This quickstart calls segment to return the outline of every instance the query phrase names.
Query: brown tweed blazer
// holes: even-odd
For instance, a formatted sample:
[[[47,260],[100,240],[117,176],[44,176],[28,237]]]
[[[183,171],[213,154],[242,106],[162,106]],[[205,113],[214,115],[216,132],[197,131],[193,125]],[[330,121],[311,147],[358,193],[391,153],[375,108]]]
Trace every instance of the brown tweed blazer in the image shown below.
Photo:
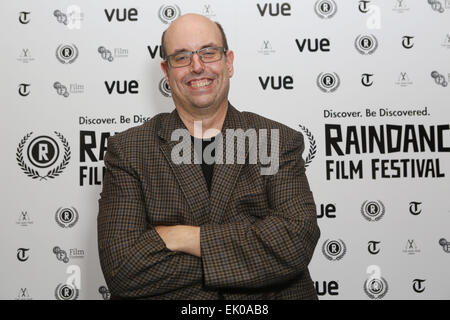
[[[99,206],[98,225],[98,245],[101,265],[106,282],[113,298],[158,299],[317,299],[316,291],[310,276],[308,269],[320,232],[317,225],[315,205],[305,173],[304,162],[301,157],[304,147],[303,138],[300,133],[284,125],[249,112],[240,112],[229,105],[222,132],[225,137],[227,128],[260,129],[279,129],[280,153],[279,172],[274,175],[260,175],[261,164],[215,164],[210,195],[199,164],[174,164],[171,160],[171,150],[179,141],[171,141],[172,130],[185,127],[177,112],[158,114],[146,123],[109,138],[107,152],[104,159],[106,170]],[[200,226],[201,258],[168,250],[153,226],[178,224]]]

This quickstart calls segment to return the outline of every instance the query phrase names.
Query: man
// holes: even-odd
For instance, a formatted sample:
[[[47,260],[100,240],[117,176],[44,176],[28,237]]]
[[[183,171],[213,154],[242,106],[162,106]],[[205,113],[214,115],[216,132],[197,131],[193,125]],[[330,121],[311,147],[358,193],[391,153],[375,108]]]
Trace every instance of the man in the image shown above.
[[[98,242],[101,265],[112,298],[155,299],[316,299],[317,295],[307,268],[319,237],[314,200],[307,181],[301,156],[304,146],[301,134],[281,124],[248,112],[240,112],[228,103],[229,80],[233,74],[233,52],[229,49],[221,26],[200,15],[187,14],[174,21],[162,36],[163,60],[161,65],[172,94],[176,109],[171,113],[158,114],[145,124],[109,138],[105,162],[106,169],[98,219]],[[179,141],[172,141],[173,133],[180,129],[186,131],[193,140],[215,136],[216,140],[229,137],[231,129],[252,130],[259,132],[271,131],[270,140],[277,136],[276,143],[270,145],[271,152],[279,156],[279,167],[263,175],[261,162],[249,163],[250,143],[245,151],[246,162],[232,164],[218,161],[214,164],[178,163],[173,159],[179,154],[175,151]],[[201,128],[195,127],[194,121],[201,121]],[[190,155],[195,157],[194,147]],[[230,146],[227,140],[227,153]]]

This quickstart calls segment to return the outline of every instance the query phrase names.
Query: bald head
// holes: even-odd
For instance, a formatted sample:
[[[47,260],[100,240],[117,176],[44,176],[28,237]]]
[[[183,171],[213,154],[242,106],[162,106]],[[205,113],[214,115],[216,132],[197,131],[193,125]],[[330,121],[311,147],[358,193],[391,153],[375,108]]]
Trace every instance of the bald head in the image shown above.
[[[166,55],[171,54],[176,50],[183,49],[177,47],[177,39],[182,38],[187,33],[201,36],[204,33],[213,31],[222,41],[216,45],[222,46],[228,51],[228,45],[226,37],[222,27],[218,22],[214,22],[205,16],[197,14],[186,14],[179,17],[171,23],[171,25],[163,32],[161,40],[161,55],[162,59],[166,59]]]

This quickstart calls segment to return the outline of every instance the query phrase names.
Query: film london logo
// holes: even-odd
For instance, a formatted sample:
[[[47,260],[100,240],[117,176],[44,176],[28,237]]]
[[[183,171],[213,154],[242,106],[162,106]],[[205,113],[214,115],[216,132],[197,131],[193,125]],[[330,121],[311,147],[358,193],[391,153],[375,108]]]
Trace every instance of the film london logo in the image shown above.
[[[74,285],[68,284],[63,284],[61,283],[56,287],[55,292],[55,298],[58,300],[74,300],[78,299],[79,293],[79,289],[77,289]]]
[[[450,0],[428,0],[427,2],[429,3],[433,11],[439,12],[440,13],[444,13],[446,9],[450,9]]]
[[[318,88],[322,91],[326,93],[331,93],[337,90],[340,85],[340,79],[337,73],[333,72],[328,72],[326,73],[320,73],[317,78],[316,81]]]
[[[71,156],[71,152],[69,144],[65,137],[61,133],[54,131],[55,136],[41,135],[31,139],[33,132],[29,133],[23,137],[18,146],[16,153],[16,160],[21,170],[29,177],[33,179],[39,179],[39,181],[56,178],[63,173],[69,163]],[[41,171],[49,169],[46,173]]]
[[[102,59],[110,62],[114,61],[115,58],[127,58],[129,54],[129,53],[128,49],[122,48],[114,48],[112,52],[104,46],[100,46],[97,51],[100,55]]]
[[[441,238],[439,241],[439,245],[443,247],[442,248],[446,253],[450,253],[450,242],[448,242],[445,238]]]
[[[71,228],[78,222],[79,216],[78,211],[73,207],[70,208],[66,207],[65,208],[61,207],[56,211],[55,216],[55,220],[58,225],[62,228]]]
[[[363,55],[369,55],[373,54],[378,47],[378,41],[376,37],[372,34],[373,35],[359,35],[355,40],[355,47],[358,52]]]
[[[346,253],[347,252],[347,248],[343,240],[340,239],[336,240],[330,240],[328,239],[323,243],[322,248],[322,252],[327,259],[331,261],[336,261],[341,260]]]
[[[445,77],[445,76],[440,74],[439,72],[435,71],[434,70],[431,74],[431,76],[435,81],[436,84],[442,86],[442,87],[446,87],[448,86],[448,82]]]
[[[327,19],[331,18],[336,14],[337,10],[337,6],[334,0],[318,0],[315,4],[314,8],[316,13],[319,17],[323,19]]]
[[[105,300],[110,300],[111,296],[109,289],[105,286],[100,286],[98,290],[98,291],[101,295],[104,301]]]
[[[62,250],[60,247],[56,246],[53,248],[53,252],[56,256],[57,260],[61,261],[65,263],[68,263],[69,261],[69,259],[67,255],[66,251]]]
[[[75,44],[60,44],[57,48],[55,53],[57,60],[63,64],[72,64],[77,58],[79,54],[79,50]]]
[[[364,284],[364,291],[369,298],[374,299],[381,299],[385,296],[388,291],[389,287],[388,286],[388,282],[382,277],[370,277],[372,278],[367,279]]]
[[[384,216],[385,212],[385,207],[383,203],[380,200],[376,201],[366,201],[368,200],[364,201],[361,207],[361,213],[363,217],[367,220],[371,222],[378,221]]]
[[[176,5],[164,5],[160,7],[158,14],[160,20],[165,24],[169,24],[173,21],[180,16],[181,12],[180,8]]]
[[[84,19],[84,13],[82,12],[80,7],[76,5],[72,5],[68,6],[65,13],[58,9],[54,10],[53,14],[56,19],[57,22],[64,25],[65,26],[69,29],[81,29],[81,23]]]
[[[66,251],[62,249],[58,246],[53,247],[53,252],[58,260],[62,262],[67,263],[72,259],[77,259],[86,257],[85,256],[85,251],[81,249],[73,248],[69,250],[69,256]]]
[[[165,97],[171,97],[171,90],[170,86],[167,82],[164,76],[160,81],[158,87],[161,94]]]
[[[302,125],[298,125],[306,137],[308,141],[309,146],[308,150],[308,154],[304,160],[305,162],[305,169],[306,169],[315,157],[317,151],[317,147],[315,139],[313,135],[310,131],[309,129]]]
[[[84,93],[84,85],[80,84],[74,83],[69,84],[69,89],[63,84],[57,81],[58,82],[54,82],[53,87],[56,91],[57,94],[66,98],[70,96],[70,94],[77,94]]]

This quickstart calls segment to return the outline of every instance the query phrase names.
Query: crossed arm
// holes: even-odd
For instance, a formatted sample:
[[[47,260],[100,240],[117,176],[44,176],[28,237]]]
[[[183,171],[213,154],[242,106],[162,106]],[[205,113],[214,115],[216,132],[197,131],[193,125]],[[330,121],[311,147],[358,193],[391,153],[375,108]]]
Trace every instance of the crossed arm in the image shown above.
[[[234,288],[258,288],[288,280],[300,273],[306,268],[311,258],[320,233],[317,226],[315,206],[304,171],[304,164],[301,156],[303,149],[303,139],[300,134],[285,142],[280,154],[280,167],[278,173],[267,180],[267,195],[271,208],[267,210],[267,216],[255,223],[239,221],[222,225],[182,226],[147,226],[139,178],[129,164],[113,136],[108,142],[108,152],[105,158],[106,171],[98,219],[99,253],[103,271],[109,288],[118,295],[126,297],[155,296],[201,284],[209,288],[221,289]]]

